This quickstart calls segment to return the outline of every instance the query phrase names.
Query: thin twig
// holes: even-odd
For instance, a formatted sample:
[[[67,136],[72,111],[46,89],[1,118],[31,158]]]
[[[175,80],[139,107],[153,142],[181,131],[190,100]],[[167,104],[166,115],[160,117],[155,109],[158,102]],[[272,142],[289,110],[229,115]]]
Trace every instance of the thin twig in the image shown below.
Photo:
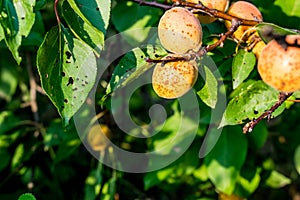
[[[196,3],[185,2],[181,1],[179,4],[184,7],[188,7],[194,9],[193,13],[194,12],[200,12],[205,13],[213,17],[229,21],[235,20],[240,21],[241,26],[242,25],[249,26],[254,26],[261,22],[262,21],[254,20],[249,20],[241,18],[236,17],[215,9],[211,9],[205,6],[201,3],[195,4]],[[198,10],[195,10],[196,9]]]
[[[293,93],[286,93],[282,92],[279,94],[279,98],[278,100],[270,109],[266,111],[261,115],[257,118],[252,120],[246,124],[245,124],[243,128],[243,132],[244,134],[252,132],[253,128],[262,120],[267,117],[268,119],[269,120],[270,120],[272,113],[288,99]]]
[[[54,5],[54,9],[55,15],[59,26],[60,28],[60,22],[61,24],[60,20],[57,8],[59,1],[60,0],[55,0]]]
[[[36,92],[37,86],[32,70],[32,62],[31,55],[28,51],[26,54],[26,63],[27,71],[29,76],[30,92],[30,104],[31,110],[33,114],[33,117],[35,122],[39,122],[38,107],[36,99]]]
[[[261,22],[262,21],[254,20],[249,20],[241,18],[236,17],[220,11],[213,9],[211,9],[205,6],[199,1],[199,3],[197,4],[189,2],[178,0],[177,0],[175,4],[177,6],[185,7],[190,9],[193,13],[205,13],[213,17],[229,21],[231,21],[234,19],[241,22],[240,23],[241,25],[250,26],[254,26]],[[131,1],[139,4],[142,6],[148,6],[160,8],[165,10],[170,9],[174,6],[172,5],[166,4],[155,2],[157,1],[134,0],[129,0]]]
[[[160,8],[166,10],[172,8],[172,5],[165,4],[159,3],[155,1],[151,1],[137,0],[129,0],[136,3],[137,3],[142,6],[148,6]]]

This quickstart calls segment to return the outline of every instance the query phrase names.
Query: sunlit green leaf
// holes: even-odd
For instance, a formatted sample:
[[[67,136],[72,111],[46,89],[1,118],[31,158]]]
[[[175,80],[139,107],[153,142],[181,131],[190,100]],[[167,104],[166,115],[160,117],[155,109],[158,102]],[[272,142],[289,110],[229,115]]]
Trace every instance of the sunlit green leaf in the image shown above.
[[[35,4],[35,0],[16,0],[14,1],[4,0],[0,18],[0,23],[3,29],[5,37],[5,41],[7,45],[14,57],[19,65],[21,61],[18,50],[21,44],[22,40],[22,36],[28,36],[33,25],[35,20],[35,13],[33,10]]]
[[[228,125],[242,124],[244,120],[249,119],[253,119],[259,116],[267,110],[278,101],[279,92],[267,85],[262,81],[254,81],[250,80],[240,85],[231,95],[232,99],[230,101],[226,109],[221,122],[220,127]],[[277,112],[272,114],[272,118],[278,115],[285,109],[285,104],[277,109]]]
[[[295,167],[298,173],[300,174],[300,144],[296,149],[294,155],[294,159]]]
[[[48,96],[57,108],[65,123],[68,123],[70,119],[78,110],[84,102],[87,96],[94,84],[96,78],[97,70],[95,56],[90,48],[86,44],[72,36],[68,29],[61,27],[62,31],[60,31],[58,27],[53,27],[47,34],[43,43],[38,50],[37,63],[42,84],[42,86]]]
[[[291,183],[291,179],[285,176],[277,171],[273,170],[270,175],[266,181],[266,185],[267,185],[272,188],[281,188]]]
[[[254,68],[254,67],[256,63],[256,59],[255,55],[251,52],[248,52],[244,50],[239,50],[239,51],[235,57],[234,57],[232,65],[232,73],[233,89],[237,88],[249,75]]]
[[[80,11],[78,7],[76,7],[76,12],[73,10],[68,1],[64,1],[63,6],[63,13],[64,17],[71,29],[73,33],[83,41],[85,42],[99,54],[103,48],[104,42],[104,36],[108,23],[107,19],[105,24],[103,20],[99,21],[101,18],[101,13],[99,9],[103,9],[106,8],[104,11],[106,15],[106,19],[109,15],[110,7],[109,1],[105,1],[105,5],[82,5],[80,2],[80,8],[86,10],[85,14],[89,14],[88,18],[82,13],[77,14]],[[98,2],[88,1],[92,4],[96,4]],[[77,5],[73,3],[73,7]],[[84,2],[87,3],[89,2]]]
[[[12,159],[11,166],[12,170],[13,169],[17,167],[21,164],[23,157],[25,153],[24,144],[19,144],[16,149],[14,153],[14,155]]]
[[[204,66],[205,76],[205,84],[201,90],[197,92],[197,93],[203,102],[207,105],[212,108],[215,108],[215,106],[217,102],[218,88],[218,84],[216,79],[212,72],[210,71],[208,67]]]
[[[240,196],[247,197],[249,197],[258,187],[260,183],[261,178],[260,177],[260,170],[257,168],[252,168],[249,166],[246,167],[248,168],[243,168],[240,173],[237,180],[237,184],[234,193]]]
[[[18,200],[36,200],[35,196],[30,193],[24,193],[26,194],[21,194],[23,195],[19,196]]]

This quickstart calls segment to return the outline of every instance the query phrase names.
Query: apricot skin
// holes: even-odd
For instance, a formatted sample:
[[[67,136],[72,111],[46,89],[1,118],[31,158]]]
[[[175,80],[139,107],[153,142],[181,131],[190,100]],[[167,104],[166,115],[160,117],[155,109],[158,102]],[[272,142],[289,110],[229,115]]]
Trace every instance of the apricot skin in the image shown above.
[[[201,3],[205,6],[211,9],[219,10],[220,11],[224,12],[229,2],[228,0],[201,0]],[[215,18],[203,13],[203,14],[198,13],[200,14],[195,14],[195,15],[200,21],[200,22],[204,24],[208,24],[213,22],[217,19]],[[193,3],[198,4],[199,2],[199,0],[189,0],[187,1]]]
[[[157,95],[163,98],[170,99],[181,97],[191,89],[196,81],[198,76],[197,63],[194,61],[175,61],[173,62],[169,62],[164,65],[160,63],[155,66],[152,77],[152,84],[153,88]]]
[[[202,42],[202,28],[199,21],[191,12],[184,8],[178,7],[174,7],[164,13],[159,22],[158,27],[158,36],[163,47],[167,50],[171,52],[181,54],[186,53],[190,50],[197,51],[200,49]]]
[[[263,19],[261,12],[259,11],[257,7],[250,3],[245,1],[237,1],[230,6],[227,12],[229,14],[236,17],[244,19],[258,21],[262,21]],[[234,32],[233,36],[238,40],[243,40],[243,34],[252,26],[239,26],[239,28]],[[226,20],[225,25],[227,28],[228,30],[231,26],[231,22]]]
[[[300,90],[300,35],[288,35],[285,40],[288,46],[281,45],[275,40],[270,41],[265,47],[262,52],[258,61],[258,71],[263,81],[278,90],[284,92],[292,92]]]

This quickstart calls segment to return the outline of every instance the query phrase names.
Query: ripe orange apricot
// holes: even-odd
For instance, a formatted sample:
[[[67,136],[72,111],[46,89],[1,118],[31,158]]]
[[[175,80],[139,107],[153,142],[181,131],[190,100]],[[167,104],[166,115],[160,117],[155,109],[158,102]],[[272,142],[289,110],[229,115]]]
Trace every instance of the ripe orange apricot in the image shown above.
[[[224,12],[229,2],[228,0],[200,0],[201,3],[205,6],[211,9],[213,9],[218,10]],[[213,17],[212,17],[207,14],[203,13],[204,14],[200,13],[199,14],[195,14],[195,16],[199,19],[201,23],[206,24],[208,24],[213,22],[217,19]],[[189,0],[187,1],[193,3],[198,4],[199,2],[199,0]]]
[[[158,36],[163,47],[170,52],[182,54],[187,52],[190,50],[198,51],[200,49],[202,42],[202,28],[199,21],[191,12],[184,8],[180,7],[174,7],[164,13],[159,22],[158,27]]]
[[[237,1],[230,6],[227,13],[233,16],[240,18],[249,20],[262,21],[263,19],[262,15],[258,8],[252,4],[248,2],[244,1]],[[238,40],[243,40],[244,38],[244,33],[252,26],[241,26],[234,32],[233,36]],[[231,22],[229,21],[225,21],[225,24],[228,30],[231,26]]]
[[[266,45],[264,42],[265,41],[259,41],[254,47],[252,50],[252,51],[255,55],[257,59],[259,59],[262,51],[263,49]]]
[[[198,76],[197,63],[193,60],[189,61],[178,61],[168,62],[163,65],[160,63],[155,66],[152,77],[152,84],[153,88],[157,95],[163,98],[170,99],[181,97],[191,89],[196,81]],[[172,55],[173,57],[177,55]]]
[[[285,44],[280,43],[274,39],[267,44],[263,50],[258,61],[258,71],[263,81],[278,90],[284,92],[292,92],[300,90],[300,35],[289,35],[285,37]]]
[[[91,148],[95,151],[102,151],[106,148],[108,144],[107,140],[111,137],[111,132],[107,125],[101,124],[102,125],[97,124],[93,126],[92,127],[88,133],[87,137],[87,141]]]

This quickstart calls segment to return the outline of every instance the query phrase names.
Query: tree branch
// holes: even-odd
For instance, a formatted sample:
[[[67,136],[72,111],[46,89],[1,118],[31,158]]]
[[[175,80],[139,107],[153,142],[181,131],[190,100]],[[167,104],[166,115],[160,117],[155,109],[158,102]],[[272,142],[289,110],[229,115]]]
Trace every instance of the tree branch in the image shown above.
[[[269,120],[270,120],[272,113],[288,99],[293,93],[288,93],[282,92],[279,94],[279,98],[278,100],[270,109],[265,112],[260,116],[256,119],[251,120],[251,121],[244,125],[243,129],[243,133],[245,134],[249,132],[249,133],[252,132],[253,128],[262,120],[267,117],[268,119]]]
[[[241,22],[240,23],[241,25],[250,26],[254,26],[261,22],[262,21],[254,20],[249,20],[241,18],[235,17],[224,12],[213,9],[211,9],[205,6],[199,1],[199,3],[197,4],[179,0],[176,0],[176,1],[175,5],[178,6],[185,7],[190,10],[194,13],[205,13],[213,17],[225,20],[230,21],[236,20]],[[166,4],[155,2],[157,1],[155,1],[135,0],[128,0],[139,4],[142,6],[148,6],[160,8],[165,10],[170,9],[174,6],[172,5]]]

